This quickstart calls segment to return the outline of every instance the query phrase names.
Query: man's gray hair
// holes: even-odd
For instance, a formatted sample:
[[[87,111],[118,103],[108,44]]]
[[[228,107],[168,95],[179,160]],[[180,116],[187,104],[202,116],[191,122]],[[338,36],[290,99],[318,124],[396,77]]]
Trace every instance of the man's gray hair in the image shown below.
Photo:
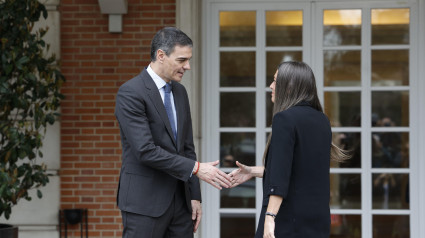
[[[193,43],[191,39],[183,32],[177,28],[173,27],[165,27],[157,32],[152,40],[151,45],[151,61],[155,63],[157,55],[157,50],[160,49],[164,51],[167,56],[168,56],[173,52],[176,45],[182,46],[187,46],[192,47]]]

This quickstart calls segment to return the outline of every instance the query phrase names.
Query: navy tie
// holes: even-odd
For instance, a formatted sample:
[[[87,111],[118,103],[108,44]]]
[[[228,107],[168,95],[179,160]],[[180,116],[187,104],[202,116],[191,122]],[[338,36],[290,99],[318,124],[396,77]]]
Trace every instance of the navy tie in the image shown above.
[[[175,123],[174,114],[172,108],[170,93],[172,88],[171,84],[167,83],[166,84],[164,87],[164,93],[165,91],[164,98],[164,105],[169,119],[174,137],[174,139],[176,139],[176,135],[177,133]]]

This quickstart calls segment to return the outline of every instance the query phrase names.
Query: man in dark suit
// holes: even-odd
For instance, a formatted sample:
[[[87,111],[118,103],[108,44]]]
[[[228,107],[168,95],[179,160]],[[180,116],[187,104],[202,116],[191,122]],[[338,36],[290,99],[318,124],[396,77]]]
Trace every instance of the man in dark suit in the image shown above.
[[[123,237],[133,238],[193,237],[193,233],[197,230],[201,217],[201,195],[198,177],[219,189],[231,186],[231,178],[225,173],[214,167],[219,162],[201,163],[197,162],[193,141],[191,117],[187,92],[180,82],[185,71],[190,69],[189,61],[192,56],[192,41],[188,36],[177,28],[167,27],[156,33],[151,43],[151,64],[137,76],[122,85],[117,93],[115,114],[119,124],[123,153],[122,164],[118,189],[117,202],[122,214],[123,226]]]

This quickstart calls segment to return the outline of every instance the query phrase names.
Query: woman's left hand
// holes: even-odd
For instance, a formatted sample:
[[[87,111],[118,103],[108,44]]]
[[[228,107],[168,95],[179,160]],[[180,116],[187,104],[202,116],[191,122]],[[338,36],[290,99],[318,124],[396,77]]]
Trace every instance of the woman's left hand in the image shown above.
[[[267,216],[266,214],[265,219],[264,229],[263,238],[275,238],[274,232],[275,230],[275,221],[273,217],[271,216]]]

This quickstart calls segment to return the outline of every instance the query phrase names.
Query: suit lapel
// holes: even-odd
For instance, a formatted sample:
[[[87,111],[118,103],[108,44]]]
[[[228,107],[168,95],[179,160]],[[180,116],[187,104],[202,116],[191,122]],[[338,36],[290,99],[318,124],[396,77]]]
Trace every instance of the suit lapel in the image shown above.
[[[155,83],[145,69],[141,74],[141,79],[145,82],[145,86],[148,90],[148,94],[155,107],[166,127],[167,131],[169,135],[172,139],[175,146],[177,146],[171,127],[162,99],[158,89]]]

